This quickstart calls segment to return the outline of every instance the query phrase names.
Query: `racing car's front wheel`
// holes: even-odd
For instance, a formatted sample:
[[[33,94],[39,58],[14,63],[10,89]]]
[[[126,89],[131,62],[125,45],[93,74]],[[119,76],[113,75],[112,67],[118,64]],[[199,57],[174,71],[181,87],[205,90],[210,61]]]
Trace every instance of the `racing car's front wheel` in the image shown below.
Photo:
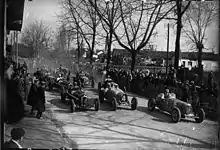
[[[64,102],[65,102],[66,98],[66,97],[65,93],[61,92],[61,101]]]
[[[198,123],[204,122],[203,121],[205,118],[205,113],[203,109],[201,108],[197,110],[199,111],[195,114],[197,114],[197,118],[195,118],[195,121]]]
[[[100,102],[98,98],[96,99],[95,100],[95,111],[98,111],[100,107]]]
[[[138,104],[137,100],[134,96],[131,101],[131,109],[134,110],[137,108],[137,104]]]
[[[104,101],[104,93],[105,92],[101,91],[99,93],[99,99],[102,104]]]
[[[175,123],[179,122],[181,118],[181,113],[179,108],[175,107],[174,107],[171,113],[172,121]]]
[[[73,99],[71,99],[70,105],[70,109],[71,113],[75,112],[76,108],[76,105]]]
[[[148,110],[150,111],[154,111],[155,107],[155,100],[151,98],[150,100],[149,98],[148,105]]]
[[[116,111],[117,107],[117,103],[116,98],[113,98],[112,101],[112,105],[113,111]]]

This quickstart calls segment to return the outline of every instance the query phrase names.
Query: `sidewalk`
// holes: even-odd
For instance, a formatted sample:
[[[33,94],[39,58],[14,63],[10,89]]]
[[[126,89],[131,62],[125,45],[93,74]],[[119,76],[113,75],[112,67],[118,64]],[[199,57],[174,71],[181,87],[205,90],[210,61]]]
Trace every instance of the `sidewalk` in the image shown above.
[[[15,124],[10,124],[12,125],[5,124],[5,138],[4,140],[6,141],[10,139],[10,132],[12,128],[16,127],[20,127],[24,129],[26,133],[22,145],[21,143],[22,147],[27,148],[35,148],[40,149],[44,148],[51,149],[57,149],[63,146],[68,147],[69,147],[67,142],[62,137],[62,135],[57,128],[55,124],[52,119],[52,115],[49,108],[49,104],[46,104],[46,110],[43,115],[41,119],[38,119],[32,116],[28,115],[30,108],[29,106],[26,106],[26,114],[24,118],[19,123]]]

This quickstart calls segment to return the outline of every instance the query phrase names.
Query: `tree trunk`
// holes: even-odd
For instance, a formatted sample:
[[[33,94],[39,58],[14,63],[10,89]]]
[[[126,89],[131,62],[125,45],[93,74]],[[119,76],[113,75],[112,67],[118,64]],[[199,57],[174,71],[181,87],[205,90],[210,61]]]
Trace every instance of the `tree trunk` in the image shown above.
[[[111,50],[112,40],[113,32],[110,32],[109,38],[107,40],[107,69],[108,69],[110,64],[111,58]]]
[[[137,55],[136,51],[135,51],[131,53],[132,55],[131,69],[131,72],[133,72],[135,68],[136,60],[136,55]]]
[[[199,42],[197,43],[198,55],[198,63],[199,77],[199,81],[201,82],[203,78],[203,71],[202,58],[202,54],[203,44]]]
[[[79,32],[77,27],[77,47],[78,53],[77,62],[79,65],[80,57],[80,47],[79,36]]]
[[[181,31],[182,27],[181,12],[181,7],[177,5],[177,14],[178,12],[177,16],[178,14],[177,21],[177,31],[176,35],[175,48],[175,55],[174,68],[177,70],[179,66],[179,59],[181,50],[180,49],[180,43]]]
[[[90,50],[90,63],[92,66],[93,62],[93,57],[94,51],[92,50]]]

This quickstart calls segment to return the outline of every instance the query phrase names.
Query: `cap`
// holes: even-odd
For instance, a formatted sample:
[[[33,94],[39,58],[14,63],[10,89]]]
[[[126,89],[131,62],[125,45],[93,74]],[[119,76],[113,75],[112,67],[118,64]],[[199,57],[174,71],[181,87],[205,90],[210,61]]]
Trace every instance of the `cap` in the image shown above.
[[[24,129],[20,128],[13,128],[11,131],[11,137],[13,140],[17,140],[24,136],[25,134],[25,133]]]

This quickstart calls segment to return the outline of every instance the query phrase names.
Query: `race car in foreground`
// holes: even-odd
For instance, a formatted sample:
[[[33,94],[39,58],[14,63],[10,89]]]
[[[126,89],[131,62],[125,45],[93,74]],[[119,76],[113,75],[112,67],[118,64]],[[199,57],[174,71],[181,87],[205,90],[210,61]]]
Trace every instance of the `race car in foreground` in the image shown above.
[[[62,102],[67,102],[70,106],[70,108],[71,112],[75,112],[76,108],[84,109],[88,109],[93,108],[96,110],[94,111],[98,111],[100,107],[100,102],[98,98],[88,98],[84,90],[80,89],[79,87],[75,85],[69,84],[67,87],[63,86],[61,93],[61,98]],[[70,101],[66,101],[66,98],[70,99],[68,100]]]
[[[148,102],[148,110],[151,111],[152,111],[157,107],[161,110],[169,113],[170,114],[171,114],[172,121],[176,123],[180,121],[182,117],[183,118],[191,118],[196,119],[194,120],[198,123],[204,122],[203,121],[205,117],[205,113],[203,109],[198,107],[198,106],[193,110],[192,104],[184,102],[176,98],[176,94],[175,93],[171,93],[170,92],[169,97],[165,97],[165,95],[164,93],[160,93],[154,100],[154,98],[150,98]]]
[[[128,99],[128,95],[118,87],[118,84],[111,81],[106,81],[102,86],[100,83],[99,87],[100,86],[99,94],[99,98],[101,103],[106,99],[107,102],[110,102],[114,111],[118,108],[117,107],[121,105],[126,106],[130,106],[132,110],[135,110],[137,108],[138,102],[136,97],[133,97],[130,102]]]

